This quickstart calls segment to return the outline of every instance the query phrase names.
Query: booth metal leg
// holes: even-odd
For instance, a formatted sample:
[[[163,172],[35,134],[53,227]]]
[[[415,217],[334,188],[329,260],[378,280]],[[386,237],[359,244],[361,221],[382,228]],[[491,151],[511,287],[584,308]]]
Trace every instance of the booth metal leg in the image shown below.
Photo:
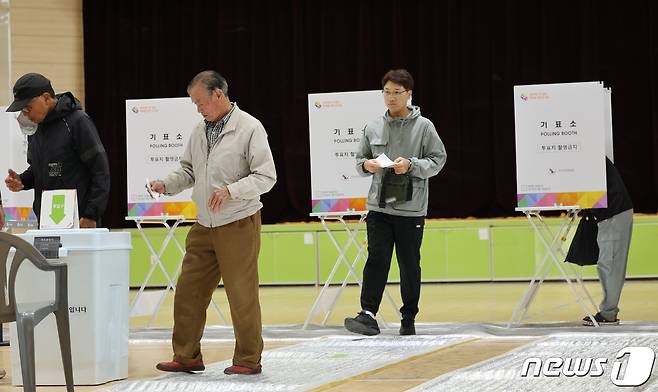
[[[9,346],[10,344],[8,340],[4,340],[3,331],[3,325],[4,324],[0,323],[0,346]]]

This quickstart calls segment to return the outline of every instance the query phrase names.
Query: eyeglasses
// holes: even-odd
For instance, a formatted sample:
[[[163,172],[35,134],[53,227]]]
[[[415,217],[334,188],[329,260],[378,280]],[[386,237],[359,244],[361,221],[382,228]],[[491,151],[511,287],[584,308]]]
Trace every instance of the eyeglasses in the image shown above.
[[[408,91],[408,90],[395,91],[387,90],[382,90],[382,94],[388,97],[394,97],[396,98]]]

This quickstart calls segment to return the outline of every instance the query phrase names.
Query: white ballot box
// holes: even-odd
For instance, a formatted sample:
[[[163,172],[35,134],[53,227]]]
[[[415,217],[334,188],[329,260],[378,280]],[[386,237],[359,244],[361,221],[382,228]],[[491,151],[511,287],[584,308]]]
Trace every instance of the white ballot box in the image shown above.
[[[112,232],[102,229],[91,229],[31,230],[19,236],[32,244],[40,237],[60,237],[59,260],[68,264],[68,298],[74,383],[78,385],[94,385],[128,377],[128,323],[129,265],[131,245],[131,235],[127,232]],[[56,324],[54,314],[50,315],[35,327],[35,369],[37,385],[65,385],[62,363]],[[39,270],[26,260],[20,267],[16,282],[16,298],[18,303],[54,300],[54,273]],[[12,380],[14,385],[22,385],[18,343],[14,322],[10,329],[12,369]]]

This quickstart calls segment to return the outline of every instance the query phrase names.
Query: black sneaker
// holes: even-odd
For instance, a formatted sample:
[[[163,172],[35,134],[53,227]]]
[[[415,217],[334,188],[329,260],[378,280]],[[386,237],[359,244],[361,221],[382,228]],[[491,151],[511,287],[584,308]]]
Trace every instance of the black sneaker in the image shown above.
[[[594,316],[594,318],[600,326],[619,325],[620,321],[619,319],[611,320],[606,319],[602,316],[600,312],[597,312]],[[591,320],[589,316],[585,316],[582,321],[584,326],[594,326],[594,324],[592,320]]]
[[[374,318],[362,311],[354,318],[345,318],[344,325],[347,330],[351,332],[369,336],[380,334],[380,330],[378,326],[377,322]]]
[[[399,330],[399,334],[402,336],[411,335],[416,335],[414,320],[408,320],[404,319],[402,320],[401,321],[401,325]]]

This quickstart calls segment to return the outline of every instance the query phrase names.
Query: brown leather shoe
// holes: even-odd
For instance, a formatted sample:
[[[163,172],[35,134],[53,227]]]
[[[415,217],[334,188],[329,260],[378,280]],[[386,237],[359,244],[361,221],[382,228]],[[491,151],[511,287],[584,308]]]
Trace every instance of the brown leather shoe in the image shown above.
[[[192,362],[188,364],[183,364],[179,362],[175,361],[165,362],[161,362],[156,365],[156,369],[163,371],[170,372],[193,372],[206,370],[202,360],[200,358],[199,360]]]
[[[228,375],[236,374],[249,375],[253,375],[258,374],[262,372],[262,367],[259,363],[255,368],[246,367],[235,365],[229,367],[224,369],[224,373]]]

